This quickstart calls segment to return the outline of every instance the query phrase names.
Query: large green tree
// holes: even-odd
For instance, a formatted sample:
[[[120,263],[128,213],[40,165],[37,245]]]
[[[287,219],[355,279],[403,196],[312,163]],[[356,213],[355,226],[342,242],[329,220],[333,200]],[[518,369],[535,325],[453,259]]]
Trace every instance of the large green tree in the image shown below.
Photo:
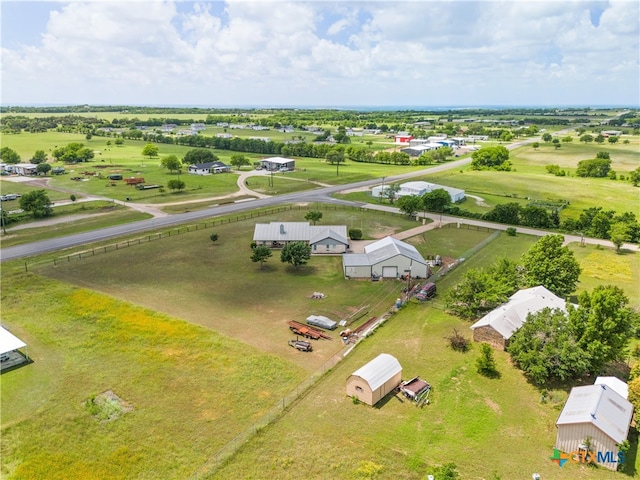
[[[611,285],[601,285],[594,288],[592,292],[584,292],[578,297],[578,308],[569,307],[569,316],[572,328],[578,339],[579,348],[588,353],[590,361],[590,371],[595,374],[601,373],[604,364],[624,358],[625,348],[637,325],[637,315],[628,306],[629,300],[619,287]]]
[[[305,220],[309,221],[313,223],[313,225],[317,225],[315,224],[322,219],[323,215],[323,213],[319,211],[310,211],[305,214]]]
[[[517,291],[521,283],[521,273],[517,263],[504,258],[486,269],[472,269],[467,271],[459,282],[446,292],[445,299],[445,308],[451,313],[468,320],[477,319],[507,301],[510,296]]]
[[[150,143],[148,143],[143,147],[142,152],[142,156],[146,156],[150,159],[158,156],[159,149],[157,145]]]
[[[311,256],[311,249],[310,245],[304,242],[290,242],[284,246],[281,252],[281,261],[284,263],[288,263],[292,265],[296,268],[307,263]]]
[[[50,164],[46,163],[38,163],[37,166],[36,170],[38,174],[43,174],[46,176],[48,172],[52,170],[52,168]]]
[[[254,248],[252,250],[251,260],[254,262],[259,262],[261,271],[263,269],[263,265],[268,259],[268,258],[272,257],[272,253],[271,249],[267,246],[257,246]]]
[[[624,243],[630,240],[631,236],[630,231],[630,227],[628,224],[621,222],[617,222],[612,225],[610,229],[609,236],[613,244],[615,245],[617,254],[621,252],[621,248]]]
[[[586,352],[579,347],[579,342],[575,334],[570,327],[567,314],[563,310],[546,308],[533,314],[529,314],[523,326],[515,332],[511,338],[507,349],[513,362],[536,384],[543,385],[551,381],[557,380],[564,381],[582,376],[590,370],[589,358]]]
[[[176,171],[180,171],[182,164],[176,155],[172,154],[165,157],[160,161],[163,167],[168,169],[171,172]]]
[[[241,154],[233,154],[230,160],[230,164],[236,168],[236,169],[240,170],[242,166],[247,166],[251,165],[251,163],[249,159],[245,156]]]
[[[522,263],[525,270],[525,284],[530,287],[542,285],[560,297],[565,297],[575,291],[581,271],[580,265],[571,251],[563,243],[564,239],[562,235],[548,235],[539,239],[522,257]]]
[[[449,194],[445,189],[439,188],[425,193],[421,198],[422,206],[425,211],[428,211],[440,213],[444,211],[445,207],[449,206],[451,203],[451,198]]]
[[[483,147],[472,153],[472,158],[471,167],[475,170],[493,169],[502,170],[510,170],[509,151],[503,146],[494,146],[492,147]]]
[[[402,212],[409,217],[414,217],[422,206],[421,198],[416,195],[406,195],[401,197],[397,200],[396,204],[400,210]]]
[[[5,146],[5,147],[0,148],[0,159],[3,163],[12,164],[16,164],[20,162],[20,157],[18,153],[14,150],[10,148]]]
[[[514,202],[502,204],[496,205],[493,209],[482,216],[482,219],[495,222],[512,225],[520,225],[520,212],[521,208],[519,204]]]
[[[31,157],[31,162],[34,164],[38,164],[43,163],[47,161],[47,155],[45,151],[43,150],[36,150],[32,158]]]
[[[198,164],[208,163],[218,161],[218,157],[210,150],[205,148],[197,148],[188,151],[185,155],[183,159],[183,163],[191,165]]]
[[[57,148],[53,150],[52,155],[57,161],[68,163],[87,162],[93,158],[94,158],[94,153],[91,149],[84,147],[83,143],[73,142],[65,146]]]
[[[597,178],[606,177],[609,173],[611,169],[611,160],[604,158],[595,158],[597,159],[583,160],[578,162],[578,166],[576,170],[576,175],[580,177],[595,177]]]
[[[23,195],[20,199],[20,208],[30,213],[37,218],[48,217],[53,213],[53,209],[51,207],[52,203],[47,195],[45,190],[34,190]]]
[[[399,192],[401,188],[399,184],[392,184],[383,187],[380,193],[380,198],[386,198],[390,204],[393,204],[397,197],[397,193]]]

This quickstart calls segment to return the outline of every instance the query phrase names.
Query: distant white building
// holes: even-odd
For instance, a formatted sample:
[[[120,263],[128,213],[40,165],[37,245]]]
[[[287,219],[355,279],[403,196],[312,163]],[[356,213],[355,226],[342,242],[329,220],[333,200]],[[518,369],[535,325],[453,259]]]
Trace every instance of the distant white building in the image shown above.
[[[14,164],[12,169],[14,174],[27,176],[31,175],[35,175],[37,172],[37,165],[28,163],[17,163],[19,164]]]
[[[395,194],[399,197],[401,196],[414,195],[421,196],[428,192],[438,189],[443,189],[449,193],[452,202],[454,203],[462,201],[465,197],[465,191],[461,189],[420,181],[413,182],[408,182],[400,185],[400,190]],[[372,191],[372,196],[376,198],[380,197],[383,188],[385,189],[389,188],[388,184],[384,186],[380,185],[373,188]]]
[[[260,160],[256,164],[269,171],[291,171],[295,170],[295,160],[283,157],[272,157]]]
[[[188,173],[195,175],[207,175],[220,173],[227,172],[231,171],[231,167],[219,161],[214,161],[201,164],[196,164],[188,166]]]

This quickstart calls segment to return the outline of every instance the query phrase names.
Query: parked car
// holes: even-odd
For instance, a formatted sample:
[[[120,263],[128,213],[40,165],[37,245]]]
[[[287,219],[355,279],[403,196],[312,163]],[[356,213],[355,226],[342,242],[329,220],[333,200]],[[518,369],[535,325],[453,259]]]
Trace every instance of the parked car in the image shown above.
[[[309,342],[300,340],[291,340],[288,342],[290,346],[304,352],[311,352],[312,350],[312,346]]]
[[[22,196],[19,194],[6,194],[0,196],[0,201],[8,201],[15,200]]]
[[[417,299],[423,301],[427,300],[435,296],[437,292],[436,286],[433,282],[429,282],[422,287],[416,296]]]

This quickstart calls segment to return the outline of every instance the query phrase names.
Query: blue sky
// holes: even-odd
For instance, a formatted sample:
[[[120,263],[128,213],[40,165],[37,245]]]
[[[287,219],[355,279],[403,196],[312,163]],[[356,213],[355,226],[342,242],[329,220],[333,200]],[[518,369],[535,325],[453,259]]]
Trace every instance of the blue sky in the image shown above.
[[[239,106],[467,106],[490,105],[640,105],[640,4],[637,0],[517,1],[319,1],[295,2],[282,0],[174,2],[157,0],[44,2],[1,0],[1,104],[6,105],[47,104],[119,104]]]

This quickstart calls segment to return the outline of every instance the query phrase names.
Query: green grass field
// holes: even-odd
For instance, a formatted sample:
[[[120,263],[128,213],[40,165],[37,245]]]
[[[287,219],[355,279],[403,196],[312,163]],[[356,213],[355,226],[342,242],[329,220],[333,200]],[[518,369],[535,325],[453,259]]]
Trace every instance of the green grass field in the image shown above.
[[[27,342],[35,363],[2,375],[1,477],[11,479],[188,478],[222,447],[253,424],[343,347],[335,331],[332,340],[314,342],[314,352],[306,355],[287,346],[291,336],[285,322],[316,314],[343,319],[365,306],[366,318],[387,312],[405,284],[397,281],[369,282],[343,279],[340,257],[314,257],[308,265],[295,270],[281,263],[277,251],[262,269],[248,258],[254,223],[276,220],[302,221],[307,210],[322,208],[322,224],[343,224],[361,229],[368,240],[417,226],[403,216],[311,205],[278,214],[182,234],[81,260],[52,265],[53,253],[34,260],[26,274],[21,261],[2,264],[2,323]],[[551,402],[540,403],[540,394],[511,364],[506,354],[495,352],[501,378],[490,380],[476,374],[477,346],[465,355],[449,350],[445,338],[455,327],[470,338],[469,324],[441,312],[443,293],[469,268],[484,268],[503,255],[517,260],[537,239],[526,236],[501,235],[437,282],[441,296],[427,306],[411,302],[325,376],[274,424],[262,430],[210,478],[426,478],[436,465],[454,461],[464,479],[528,479],[535,470],[544,478],[607,480],[624,476],[603,470],[568,465],[560,469],[549,461],[555,439],[555,423],[567,391],[550,391]],[[558,164],[572,173],[579,160],[595,157],[597,151],[610,151],[614,170],[623,174],[638,167],[640,138],[635,135],[629,145],[563,144],[559,152],[547,145],[523,147],[511,153],[514,172],[474,172],[469,169],[425,176],[424,180],[458,187],[483,198],[488,207],[469,199],[461,206],[480,213],[501,202],[566,197],[572,204],[561,215],[577,216],[583,208],[598,206],[637,213],[640,190],[620,180],[555,177],[545,172],[545,165]],[[2,145],[16,149],[26,162],[36,149],[50,150],[76,140],[96,150],[94,162],[72,166],[73,174],[51,178],[51,200],[68,200],[70,191],[155,204],[197,199],[198,203],[164,207],[172,213],[209,206],[207,198],[237,192],[236,174],[195,177],[182,173],[188,189],[180,194],[142,191],[90,175],[82,182],[69,180],[83,171],[145,177],[146,183],[164,184],[177,176],[159,168],[159,158],[148,160],[140,154],[146,142],[126,141],[124,147],[106,146],[106,138],[51,132],[2,136]],[[354,404],[344,393],[346,376],[383,351],[399,358],[405,379],[419,374],[433,385],[432,403],[421,410],[392,396],[374,408]],[[296,159],[296,172],[275,176],[272,188],[264,177],[248,179],[253,189],[273,195],[313,188],[315,183],[340,184],[408,172],[417,168],[348,163],[338,169],[318,159]],[[640,254],[571,245],[583,269],[579,290],[611,283],[624,289],[635,308],[640,308]],[[424,254],[457,259],[491,234],[485,231],[442,228],[408,239]],[[3,246],[140,219],[140,214],[118,209],[116,213],[52,227],[35,228],[1,238]],[[110,389],[134,409],[111,423],[94,418],[84,402]],[[23,193],[39,187],[0,181],[2,193]],[[159,145],[160,155],[184,155],[190,147]],[[327,294],[325,301],[308,298],[314,290]],[[76,205],[61,208],[60,213],[78,214]],[[373,200],[365,193],[351,193],[348,198]],[[389,148],[386,142],[376,140],[371,149]],[[233,152],[215,151],[227,163]],[[220,234],[217,243],[209,239],[210,233]]]
[[[262,270],[249,260],[249,244],[254,223],[275,220],[303,220],[305,208],[184,234],[57,266],[41,265],[24,274],[19,261],[2,266],[3,323],[27,342],[35,363],[2,376],[2,469],[6,478],[154,478],[185,478],[201,467],[211,455],[259,419],[282,396],[339,350],[339,339],[315,342],[313,354],[304,354],[288,347],[286,321],[317,313],[336,318],[369,304],[370,315],[379,315],[393,304],[403,284],[395,281],[373,282],[343,280],[339,257],[313,258],[308,266],[295,271],[280,263],[277,253]],[[539,472],[547,479],[609,479],[617,475],[600,469],[583,469],[570,465],[560,469],[549,461],[555,437],[555,421],[567,391],[552,391],[550,403],[540,403],[540,392],[528,384],[503,353],[495,352],[501,377],[491,381],[475,373],[476,347],[466,354],[450,351],[444,339],[455,327],[469,337],[468,324],[441,312],[439,299],[428,305],[409,303],[327,375],[276,422],[259,433],[210,478],[298,478],[302,470],[306,478],[372,478],[425,478],[435,465],[454,461],[464,478],[520,478],[522,472]],[[354,404],[344,393],[344,381],[350,373],[382,351],[399,358],[405,379],[419,374],[433,385],[432,403],[422,409],[390,397],[374,408]],[[584,269],[580,287],[590,288],[600,282],[615,282],[633,295],[632,304],[639,305],[637,254],[616,255],[613,251],[573,247]],[[424,253],[456,258],[487,237],[489,232],[443,228],[409,239]],[[536,239],[502,234],[437,283],[441,294],[468,268],[485,267],[503,255],[517,260]],[[417,225],[401,216],[334,208],[324,211],[323,224],[343,223],[363,228],[365,237],[372,238]],[[95,420],[83,402],[109,389],[134,407],[113,423]],[[307,298],[315,290],[328,296],[320,301]],[[213,230],[221,237],[215,244],[208,237]],[[611,265],[606,272],[588,265]]]

